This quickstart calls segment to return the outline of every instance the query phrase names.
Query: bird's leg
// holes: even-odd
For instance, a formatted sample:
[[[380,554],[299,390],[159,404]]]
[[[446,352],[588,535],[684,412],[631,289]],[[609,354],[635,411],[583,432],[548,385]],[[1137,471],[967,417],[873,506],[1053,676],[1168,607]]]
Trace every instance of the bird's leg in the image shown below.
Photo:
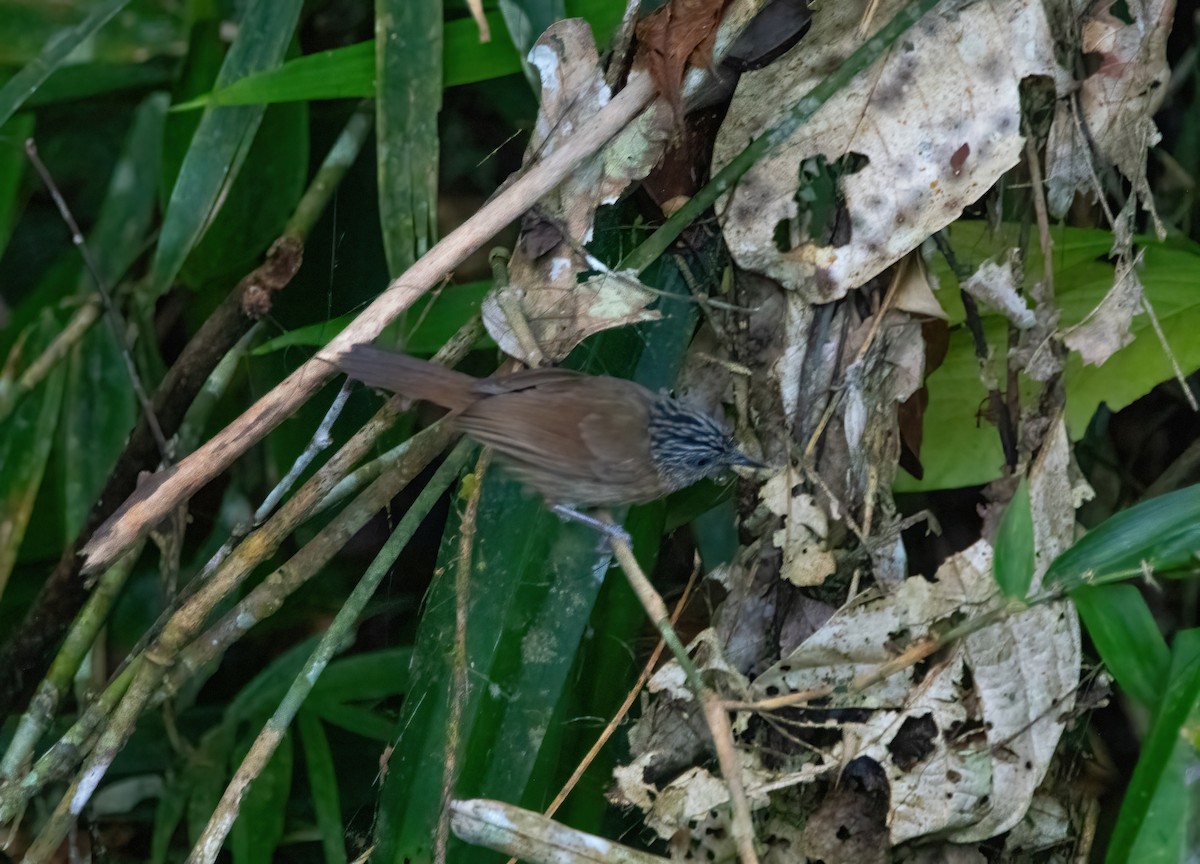
[[[631,537],[623,527],[613,522],[587,514],[563,504],[554,504],[549,508],[564,521],[575,521],[586,525],[600,532],[608,537],[622,541],[628,545],[632,545]]]

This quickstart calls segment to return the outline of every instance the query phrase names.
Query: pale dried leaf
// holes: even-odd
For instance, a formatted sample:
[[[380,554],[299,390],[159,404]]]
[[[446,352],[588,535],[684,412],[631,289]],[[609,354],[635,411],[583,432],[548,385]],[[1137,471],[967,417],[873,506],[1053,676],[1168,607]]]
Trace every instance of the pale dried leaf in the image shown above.
[[[1035,325],[1035,313],[1028,308],[1024,299],[1021,295],[1013,261],[1018,250],[1011,250],[1003,262],[992,260],[985,261],[962,285],[963,290],[992,309],[1002,314],[1019,329],[1029,329]]]
[[[772,514],[784,517],[783,527],[773,533],[772,543],[784,553],[780,576],[798,587],[819,586],[836,571],[836,561],[827,547],[829,527],[828,515],[813,496],[802,492],[793,495],[794,480],[790,470],[775,474],[760,490],[761,501]]]
[[[1151,192],[1145,176],[1147,150],[1162,138],[1152,119],[1165,95],[1169,72],[1166,60],[1166,44],[1174,16],[1175,0],[1131,0],[1126,7],[1134,22],[1127,25],[1109,13],[1110,3],[1093,3],[1081,24],[1081,53],[1099,55],[1101,63],[1094,73],[1078,84],[1078,99],[1059,100],[1047,147],[1048,204],[1053,216],[1063,216],[1077,191],[1095,192],[1095,173],[1091,163],[1093,141],[1099,159],[1114,165],[1133,183],[1136,198],[1152,208]],[[1075,100],[1082,115],[1078,118],[1074,113]]]
[[[661,141],[651,138],[656,132],[654,112],[648,112],[599,155],[582,163],[561,187],[541,200],[534,216],[527,218],[509,264],[508,285],[489,293],[482,310],[485,327],[503,351],[531,365],[562,360],[583,338],[603,330],[657,318],[645,308],[655,297],[641,285],[635,273],[605,272],[581,247],[591,239],[596,208],[616,200],[633,179],[646,175],[661,153]],[[578,18],[557,22],[540,37],[528,57],[542,78],[542,102],[525,161],[543,158],[594,116],[611,99],[588,24]],[[581,272],[602,270],[580,284]]]
[[[1131,262],[1121,259],[1117,264],[1114,284],[1097,307],[1079,324],[1067,331],[1063,339],[1068,348],[1079,353],[1086,365],[1101,365],[1115,353],[1133,341],[1133,335],[1130,331],[1132,320],[1140,311],[1144,288],[1136,272],[1137,261]]]

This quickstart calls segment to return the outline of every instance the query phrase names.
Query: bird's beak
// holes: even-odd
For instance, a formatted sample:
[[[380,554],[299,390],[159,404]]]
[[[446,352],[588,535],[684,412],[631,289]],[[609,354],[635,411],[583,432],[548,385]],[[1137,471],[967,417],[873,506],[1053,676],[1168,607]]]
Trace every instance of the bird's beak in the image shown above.
[[[765,464],[748,456],[739,450],[737,450],[732,455],[730,462],[731,465],[737,465],[755,468],[766,468]]]

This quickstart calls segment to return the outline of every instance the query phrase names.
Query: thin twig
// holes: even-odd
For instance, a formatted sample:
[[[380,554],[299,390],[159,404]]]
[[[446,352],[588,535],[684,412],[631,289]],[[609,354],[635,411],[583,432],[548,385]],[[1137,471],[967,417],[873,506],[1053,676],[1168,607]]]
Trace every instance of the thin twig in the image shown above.
[[[170,463],[168,443],[156,416],[124,337],[124,325],[116,308],[107,284],[90,252],[83,234],[64,198],[38,154],[35,140],[30,138],[25,141],[26,155],[45,185],[62,218],[70,230],[72,242],[79,251],[85,266],[92,278],[105,308],[106,316],[123,359],[130,382],[143,413],[153,433],[162,458],[165,463]]]

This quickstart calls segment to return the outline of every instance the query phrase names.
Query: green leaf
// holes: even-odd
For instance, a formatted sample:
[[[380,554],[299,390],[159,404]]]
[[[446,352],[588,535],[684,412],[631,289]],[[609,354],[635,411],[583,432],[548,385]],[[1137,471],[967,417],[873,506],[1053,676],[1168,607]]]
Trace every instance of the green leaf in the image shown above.
[[[150,864],[164,864],[168,859],[171,841],[185,813],[189,797],[190,781],[188,774],[174,771],[168,778],[164,791],[155,810],[151,842]]]
[[[69,357],[63,415],[60,426],[62,440],[56,465],[65,519],[65,541],[75,538],[122,450],[136,418],[137,407],[125,360],[110,323],[102,318],[75,347]],[[96,266],[110,293],[127,270],[143,253],[157,203],[157,183],[167,99],[162,93],[148,96],[137,109],[121,157],[115,165],[104,204],[87,243]],[[82,274],[77,294],[83,298],[96,292],[91,274]]]
[[[308,169],[308,107],[303,104],[268,106],[238,177],[227,190],[219,211],[187,259],[180,277],[188,284],[199,288],[213,281],[233,281],[256,266],[260,256],[280,234],[303,193]]]
[[[1170,663],[1170,651],[1149,608],[1140,592],[1132,585],[1108,585],[1077,588],[1070,595],[1100,657],[1120,687],[1145,707],[1152,710],[1160,699]]]
[[[18,114],[0,127],[0,141],[12,142],[8,145],[0,148],[0,257],[4,254],[17,215],[18,193],[27,161],[22,144],[33,134],[34,118],[32,114]]]
[[[65,367],[59,362],[41,384],[22,397],[0,425],[0,464],[5,467],[0,473],[0,596],[2,596],[30,521],[60,415]],[[22,370],[44,350],[59,329],[48,309],[29,333],[24,343],[19,366]]]
[[[1197,551],[1200,547],[1200,483],[1147,501],[1118,513],[1098,525],[1051,563],[1044,581],[1045,585],[1071,588],[1140,576],[1143,565],[1157,572],[1195,563]]]
[[[159,296],[169,288],[189,255],[216,214],[224,193],[236,178],[249,151],[265,110],[262,106],[208,108],[205,112],[193,137],[167,206],[153,263],[149,292],[151,297]],[[254,0],[247,9],[217,79],[217,87],[223,86],[252,73],[277,66],[282,60],[293,33],[302,3],[298,0]]]
[[[540,805],[556,772],[535,770],[536,765],[560,767],[572,760],[554,746],[563,730],[550,731],[572,686],[570,676],[609,562],[592,528],[561,522],[498,466],[490,470],[483,486],[466,601],[468,693],[462,720],[461,750],[454,793],[457,797],[496,797]],[[459,522],[453,518],[444,536],[438,577],[431,589],[418,634],[410,687],[395,734],[398,739],[380,801],[376,854],[381,862],[428,861],[441,799],[451,686],[456,604],[454,578],[457,568]],[[652,387],[674,379],[696,320],[696,306],[681,304],[651,326],[606,332],[582,346],[570,359],[578,367],[581,357],[612,375],[637,371],[636,379]],[[641,539],[656,547],[663,507],[639,508],[634,550],[644,557]],[[663,267],[648,276],[664,291],[679,289],[676,269]],[[467,862],[489,860],[488,853],[455,845],[447,859]],[[628,232],[607,232],[598,224],[596,236],[609,236],[614,246],[628,239]],[[646,347],[645,366],[637,362]]]
[[[1175,862],[1184,860],[1189,822],[1198,818],[1190,799],[1192,783],[1188,783],[1187,768],[1196,764],[1199,754],[1195,743],[1184,734],[1185,727],[1200,711],[1200,628],[1177,633],[1168,680],[1123,800],[1106,856],[1106,862]]]
[[[192,110],[210,105],[247,105],[291,101],[374,97],[376,76],[374,40],[293,59],[278,69],[256,74],[173,106],[174,111]],[[521,57],[510,41],[497,37],[505,23],[500,13],[493,12],[486,15],[493,37],[490,42],[480,43],[478,29],[471,18],[462,18],[446,22],[443,31],[442,87],[451,87],[498,78],[518,72],[522,69]],[[621,19],[622,6],[609,0],[577,0],[567,4],[569,17],[583,17],[591,23],[598,45],[605,45]]]
[[[401,695],[407,691],[409,680],[409,670],[413,651],[411,647],[399,647],[355,655],[332,662],[314,685],[310,698],[330,702],[373,701]]]
[[[1022,478],[1013,497],[1005,511],[997,533],[993,563],[993,573],[1001,592],[1010,599],[1024,599],[1032,582],[1034,563],[1034,541],[1030,497],[1027,480]]]
[[[128,4],[130,0],[108,0],[93,8],[87,16],[76,25],[58,30],[46,40],[38,56],[30,61],[0,88],[0,126],[4,125],[49,76],[64,64],[73,51],[111,19]]]
[[[347,861],[345,837],[334,757],[320,720],[312,711],[302,707],[297,716],[296,722],[303,748],[305,763],[317,826],[327,864],[343,864]]]
[[[895,484],[896,491],[932,490],[987,483],[999,475],[1004,460],[995,426],[979,416],[988,396],[982,384],[971,336],[964,326],[952,327],[946,359],[928,378],[929,404],[924,417],[923,464],[926,476],[920,482],[902,473]],[[1064,373],[1068,430],[1074,437],[1081,436],[1101,403],[1117,411],[1173,376],[1172,368],[1146,315],[1134,317],[1129,331],[1135,339],[1100,366],[1084,366],[1076,353],[1069,356]],[[1200,341],[1193,337],[1200,325],[1200,295],[1193,290],[1200,270],[1200,246],[1185,240],[1138,237],[1145,258],[1138,272],[1167,340],[1186,375],[1200,367]],[[1052,231],[1056,302],[1062,313],[1060,328],[1070,327],[1084,319],[1113,286],[1114,265],[1107,260],[1113,236],[1104,231],[1059,227]],[[1005,224],[997,234],[991,234],[984,223],[961,220],[950,229],[951,242],[963,263],[971,267],[1016,245],[1019,226]],[[988,372],[1003,382],[1008,326],[998,315],[983,315],[985,335],[993,356]],[[943,286],[938,296],[953,326],[964,320],[955,279],[938,257],[930,268]],[[1032,248],[1025,266],[1026,287],[1042,277],[1042,255]],[[1023,381],[1022,398],[1036,398],[1038,385]]]
[[[438,116],[441,106],[442,15],[441,0],[376,0],[376,102],[378,201],[385,253],[392,279],[400,275],[433,244],[435,236],[438,169]]]

